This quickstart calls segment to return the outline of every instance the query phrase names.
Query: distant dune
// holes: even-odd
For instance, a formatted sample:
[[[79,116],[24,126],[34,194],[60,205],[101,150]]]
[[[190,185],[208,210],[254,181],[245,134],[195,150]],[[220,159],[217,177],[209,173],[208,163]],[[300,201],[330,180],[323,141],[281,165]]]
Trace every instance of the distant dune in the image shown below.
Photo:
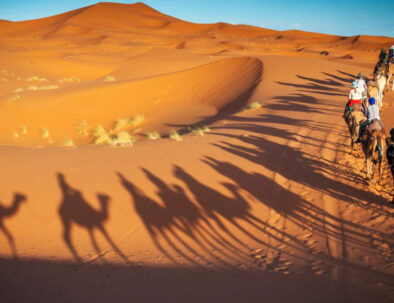
[[[15,145],[48,145],[47,141],[40,138],[40,128],[49,129],[51,136],[50,144],[55,144],[65,137],[71,138],[78,144],[87,144],[91,138],[81,138],[75,130],[78,124],[85,120],[92,125],[102,125],[110,129],[117,119],[142,115],[146,116],[143,131],[153,130],[165,133],[171,129],[167,125],[185,125],[197,123],[218,114],[221,108],[226,107],[248,93],[260,80],[262,73],[262,62],[249,57],[263,54],[324,57],[328,60],[351,58],[374,61],[379,50],[394,43],[394,39],[368,36],[343,37],[292,30],[282,32],[245,25],[233,25],[224,23],[208,24],[195,24],[165,15],[142,3],[130,4],[100,3],[47,18],[17,22],[1,21],[0,34],[0,63],[2,67],[0,87],[0,117],[3,122],[0,128],[0,143]],[[15,133],[22,125],[29,130],[25,137]],[[239,108],[243,105],[238,102],[232,108]]]

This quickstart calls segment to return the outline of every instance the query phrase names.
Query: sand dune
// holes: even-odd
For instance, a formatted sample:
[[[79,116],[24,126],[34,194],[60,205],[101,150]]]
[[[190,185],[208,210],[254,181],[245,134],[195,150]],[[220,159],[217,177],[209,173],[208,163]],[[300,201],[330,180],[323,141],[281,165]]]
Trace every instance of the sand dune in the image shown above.
[[[165,15],[141,3],[133,5],[102,3],[48,18],[18,22],[0,21],[0,291],[5,301],[72,302],[138,301],[143,302],[392,302],[393,263],[392,210],[387,203],[392,197],[392,178],[385,162],[382,186],[366,181],[361,151],[350,154],[348,132],[342,116],[351,83],[360,71],[369,78],[381,48],[394,44],[394,38],[365,36],[345,37],[297,31],[276,31],[246,25],[216,24],[195,24]],[[94,130],[117,139],[121,131],[140,140],[131,147],[94,146],[92,134]],[[388,92],[384,98],[383,121],[387,130],[394,126],[393,111],[394,95]],[[158,138],[174,130],[181,130],[179,134]]]
[[[142,128],[150,131],[155,130],[162,132],[168,130],[167,124],[192,124],[216,114],[224,107],[253,88],[259,82],[262,72],[262,65],[259,60],[251,58],[231,58],[204,65],[199,67],[155,77],[132,81],[114,78],[114,81],[108,82],[98,80],[86,83],[78,83],[71,87],[55,89],[44,89],[49,86],[37,85],[38,91],[30,92],[19,92],[20,98],[17,102],[3,102],[0,106],[1,118],[3,122],[0,132],[5,140],[1,143],[6,144],[14,141],[16,145],[49,144],[40,139],[40,129],[45,128],[50,131],[52,140],[58,142],[65,137],[70,138],[79,143],[89,143],[90,138],[79,138],[75,128],[85,119],[91,125],[101,125],[110,130],[117,119],[131,117],[141,114],[145,116],[147,121]],[[21,125],[25,125],[29,131],[23,138],[11,139],[12,130],[17,130]]]

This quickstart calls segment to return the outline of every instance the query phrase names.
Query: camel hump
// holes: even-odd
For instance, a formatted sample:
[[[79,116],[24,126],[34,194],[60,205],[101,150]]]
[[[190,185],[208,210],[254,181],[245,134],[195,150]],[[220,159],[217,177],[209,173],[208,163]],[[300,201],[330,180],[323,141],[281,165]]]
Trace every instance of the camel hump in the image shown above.
[[[365,119],[365,118],[364,114],[360,111],[355,111],[357,112],[353,112],[353,116],[355,120],[355,121],[358,125],[360,122],[361,121]]]
[[[368,127],[369,130],[372,131],[381,131],[383,130],[383,126],[381,122],[382,121],[376,120],[374,120]]]

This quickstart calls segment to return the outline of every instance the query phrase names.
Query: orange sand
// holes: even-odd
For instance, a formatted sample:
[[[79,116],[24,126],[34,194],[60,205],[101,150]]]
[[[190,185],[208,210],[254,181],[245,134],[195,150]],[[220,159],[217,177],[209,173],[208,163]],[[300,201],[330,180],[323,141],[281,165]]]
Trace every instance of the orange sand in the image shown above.
[[[350,154],[348,133],[341,116],[351,82],[360,71],[369,77],[381,48],[394,44],[394,39],[385,37],[342,37],[296,31],[276,31],[243,25],[190,23],[162,14],[141,3],[130,5],[101,3],[49,18],[20,22],[1,22],[0,29],[0,221],[7,229],[0,237],[0,294],[6,301],[73,302],[387,302],[393,301],[393,211],[387,204],[392,194],[392,179],[386,165],[383,185],[368,184],[364,179],[363,159]],[[85,136],[76,129],[85,119],[91,127],[101,125],[114,136],[115,120],[143,115],[144,121],[124,128],[139,141],[131,147],[93,146],[90,128]],[[394,94],[384,96],[383,120],[387,129],[394,127],[393,110]],[[146,133],[156,131],[164,136],[177,129],[182,136],[179,142],[166,137],[155,141],[147,140]],[[10,208],[16,191],[26,196],[17,209]],[[263,106],[243,111],[245,105],[259,102]],[[66,138],[72,140],[76,148],[61,146]],[[194,130],[204,125],[210,127],[203,133]],[[340,59],[347,54],[354,59]]]

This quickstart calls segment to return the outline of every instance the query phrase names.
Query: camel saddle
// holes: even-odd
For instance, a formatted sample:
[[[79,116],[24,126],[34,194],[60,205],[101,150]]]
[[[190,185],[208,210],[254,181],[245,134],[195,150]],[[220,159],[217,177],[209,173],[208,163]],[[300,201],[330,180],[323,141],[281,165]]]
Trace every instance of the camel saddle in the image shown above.
[[[372,123],[368,125],[368,130],[370,131],[377,130],[382,131],[383,129],[383,125],[381,121],[379,120],[373,120],[373,122]]]

